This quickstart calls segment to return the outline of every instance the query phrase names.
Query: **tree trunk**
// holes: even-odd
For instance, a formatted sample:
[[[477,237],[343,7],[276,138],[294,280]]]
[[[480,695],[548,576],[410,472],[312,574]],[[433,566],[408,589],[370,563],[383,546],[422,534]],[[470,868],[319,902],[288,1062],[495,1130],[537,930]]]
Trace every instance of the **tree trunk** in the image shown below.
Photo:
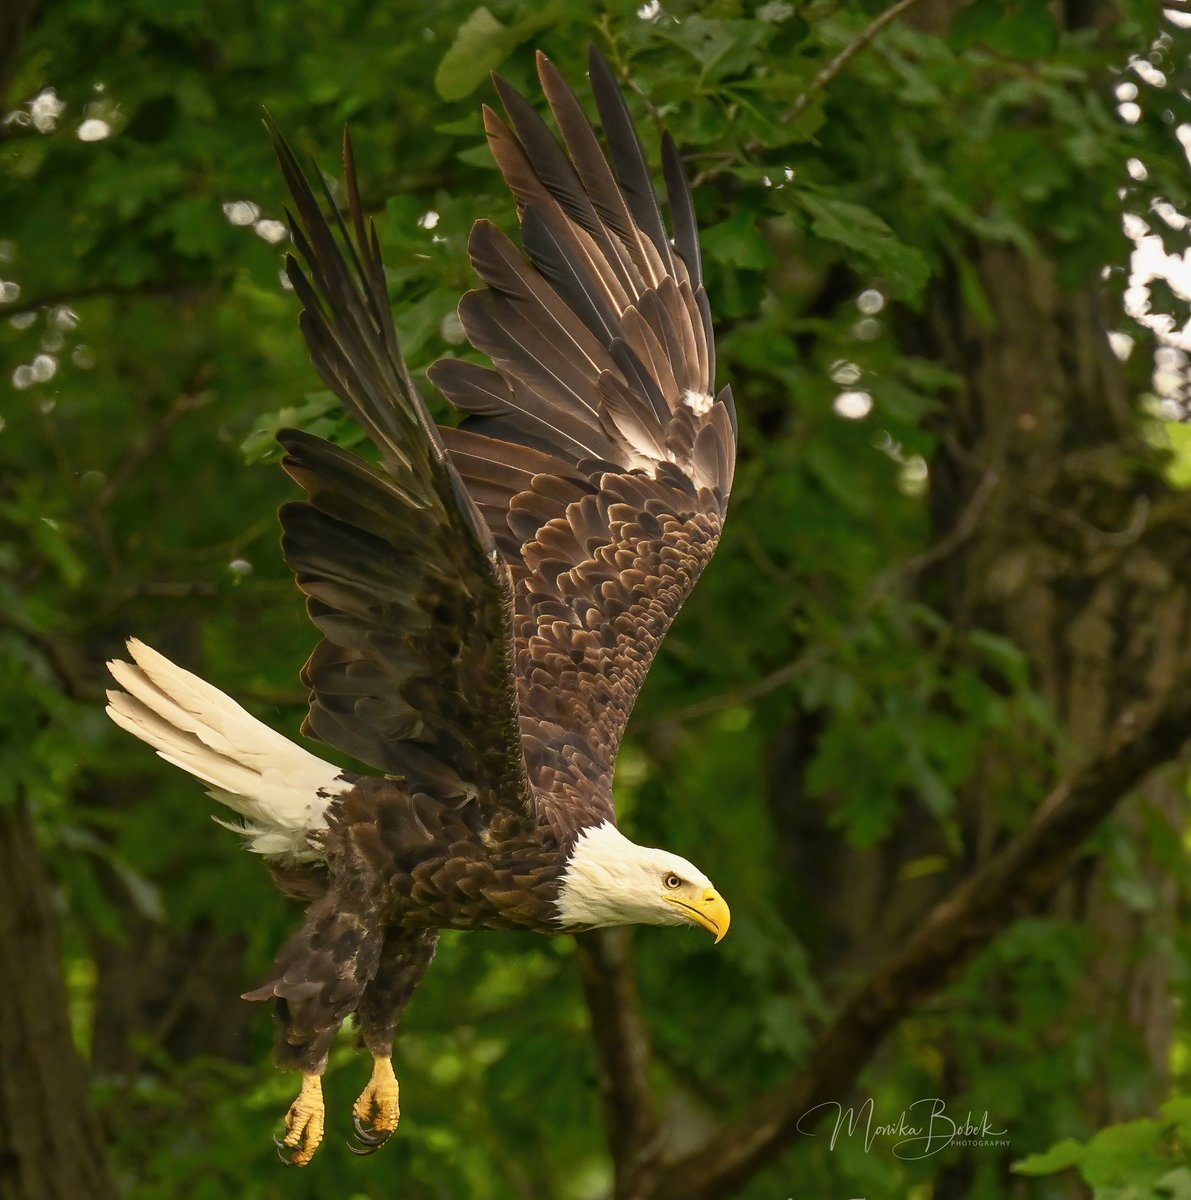
[[[51,882],[42,861],[27,806],[0,807],[0,977],[4,981],[0,1020],[0,1200],[104,1200],[115,1195],[107,1169],[100,1132],[87,1100],[87,1070],[72,1041]]]

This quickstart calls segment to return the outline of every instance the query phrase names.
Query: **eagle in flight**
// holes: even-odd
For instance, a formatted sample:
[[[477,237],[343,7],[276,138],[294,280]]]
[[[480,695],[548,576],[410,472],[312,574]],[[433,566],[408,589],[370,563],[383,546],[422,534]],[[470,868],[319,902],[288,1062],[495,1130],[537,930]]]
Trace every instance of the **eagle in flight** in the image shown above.
[[[435,427],[398,350],[376,230],[362,213],[350,143],[345,137],[346,213],[320,181],[321,201],[285,140],[272,131],[294,206],[288,275],[303,306],[300,322],[315,368],[374,444],[378,462],[296,428],[280,432],[284,468],[306,493],[280,510],[283,552],[322,637],[300,675],[311,694],[303,730],[380,773],[345,772],[268,729],[223,693],[135,639],[109,669],[122,690],[109,691],[111,719],[207,785],[285,892],[308,903],[305,922],[278,954],[270,979],[245,997],[277,1004],[279,1065],[303,1072],[279,1147],[292,1163],[307,1164],[324,1136],[322,1077],[336,1031],[352,1012],[375,1069],[352,1114],[362,1153],[382,1145],[398,1124],[398,1086],[390,1060],[398,1018],[432,960],[440,930],[517,929],[559,934],[627,924],[698,925],[723,938],[729,909],[704,872],[674,853],[637,845],[617,829],[612,797],[615,756],[636,698],[666,630],[715,550],[732,482],[737,425],[729,388],[714,394],[715,358],[691,195],[673,139],[661,141],[670,235],[630,115],[607,62],[593,48],[588,69],[609,155],[557,68],[539,53],[538,76],[562,140],[504,79],[494,81],[508,118],[483,110],[489,144],[518,207],[521,249],[487,220],[475,223],[468,252],[484,286],[464,296],[458,314],[471,345],[493,364],[439,360],[428,377],[464,416],[458,427]]]

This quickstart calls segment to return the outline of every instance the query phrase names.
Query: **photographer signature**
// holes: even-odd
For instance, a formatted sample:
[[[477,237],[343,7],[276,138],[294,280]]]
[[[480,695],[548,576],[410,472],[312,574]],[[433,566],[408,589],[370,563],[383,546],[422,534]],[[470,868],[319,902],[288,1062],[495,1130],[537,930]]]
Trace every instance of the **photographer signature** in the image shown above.
[[[1007,1129],[994,1128],[986,1111],[977,1118],[969,1110],[961,1122],[947,1114],[945,1102],[939,1098],[925,1098],[914,1102],[901,1112],[896,1121],[880,1123],[875,1120],[875,1102],[871,1096],[858,1107],[845,1108],[841,1102],[831,1101],[818,1105],[804,1113],[797,1125],[798,1132],[815,1137],[813,1126],[822,1122],[824,1109],[835,1117],[830,1136],[830,1148],[834,1150],[841,1136],[850,1138],[862,1136],[866,1154],[878,1138],[894,1139],[890,1151],[901,1160],[923,1159],[953,1146],[966,1147],[1008,1146]]]

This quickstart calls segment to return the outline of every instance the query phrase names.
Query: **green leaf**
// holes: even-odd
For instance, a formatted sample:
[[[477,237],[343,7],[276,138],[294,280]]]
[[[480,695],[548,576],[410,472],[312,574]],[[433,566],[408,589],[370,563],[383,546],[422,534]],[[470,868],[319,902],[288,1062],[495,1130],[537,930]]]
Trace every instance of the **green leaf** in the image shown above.
[[[461,25],[452,44],[440,62],[434,77],[435,88],[442,98],[449,101],[459,100],[471,94],[506,57],[513,44],[513,31],[503,24],[484,6],[480,6]]]
[[[1086,1181],[1095,1187],[1103,1185],[1153,1183],[1173,1165],[1164,1152],[1165,1128],[1155,1120],[1144,1119],[1106,1127],[1096,1134],[1086,1148],[1081,1168]]]
[[[1173,1097],[1165,1102],[1160,1110],[1163,1118],[1168,1122],[1176,1126],[1180,1134],[1184,1140],[1191,1142],[1191,1096],[1187,1095]]]
[[[859,204],[803,189],[798,193],[797,200],[811,218],[811,231],[822,239],[838,243],[858,252],[869,260],[873,267],[889,280],[895,292],[904,297],[912,297],[921,292],[930,274],[929,262],[921,251],[901,241],[884,221],[869,209]]]
[[[568,16],[568,9],[555,3],[542,3],[534,6],[513,25],[506,26],[485,6],[478,7],[463,23],[435,72],[434,85],[440,96],[447,100],[459,100],[469,95],[486,80],[490,72],[502,64],[515,47],[534,37],[540,30],[557,27]]]
[[[702,249],[711,258],[726,265],[755,270],[766,270],[774,261],[773,251],[756,226],[756,213],[742,209],[730,218],[707,229],[701,236]]]
[[[1054,1174],[1078,1165],[1082,1159],[1086,1148],[1084,1144],[1068,1138],[1057,1143],[1045,1151],[1028,1156],[1012,1165],[1012,1170],[1018,1174],[1039,1176]]]

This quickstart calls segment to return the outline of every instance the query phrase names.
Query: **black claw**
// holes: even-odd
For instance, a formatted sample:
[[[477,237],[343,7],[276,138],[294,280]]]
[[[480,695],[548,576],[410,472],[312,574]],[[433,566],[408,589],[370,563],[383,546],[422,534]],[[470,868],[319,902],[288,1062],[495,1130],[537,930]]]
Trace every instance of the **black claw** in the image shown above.
[[[363,1145],[372,1148],[365,1153],[371,1153],[385,1144],[391,1135],[391,1131],[377,1131],[364,1124],[359,1117],[353,1114],[352,1123],[356,1136]]]
[[[366,1146],[358,1144],[354,1139],[349,1139],[347,1143],[350,1152],[358,1156],[366,1156],[374,1154],[381,1147],[378,1145],[370,1145]]]
[[[291,1155],[295,1147],[288,1146],[284,1140],[274,1135],[273,1140],[276,1147],[280,1161],[287,1166],[294,1166]]]

